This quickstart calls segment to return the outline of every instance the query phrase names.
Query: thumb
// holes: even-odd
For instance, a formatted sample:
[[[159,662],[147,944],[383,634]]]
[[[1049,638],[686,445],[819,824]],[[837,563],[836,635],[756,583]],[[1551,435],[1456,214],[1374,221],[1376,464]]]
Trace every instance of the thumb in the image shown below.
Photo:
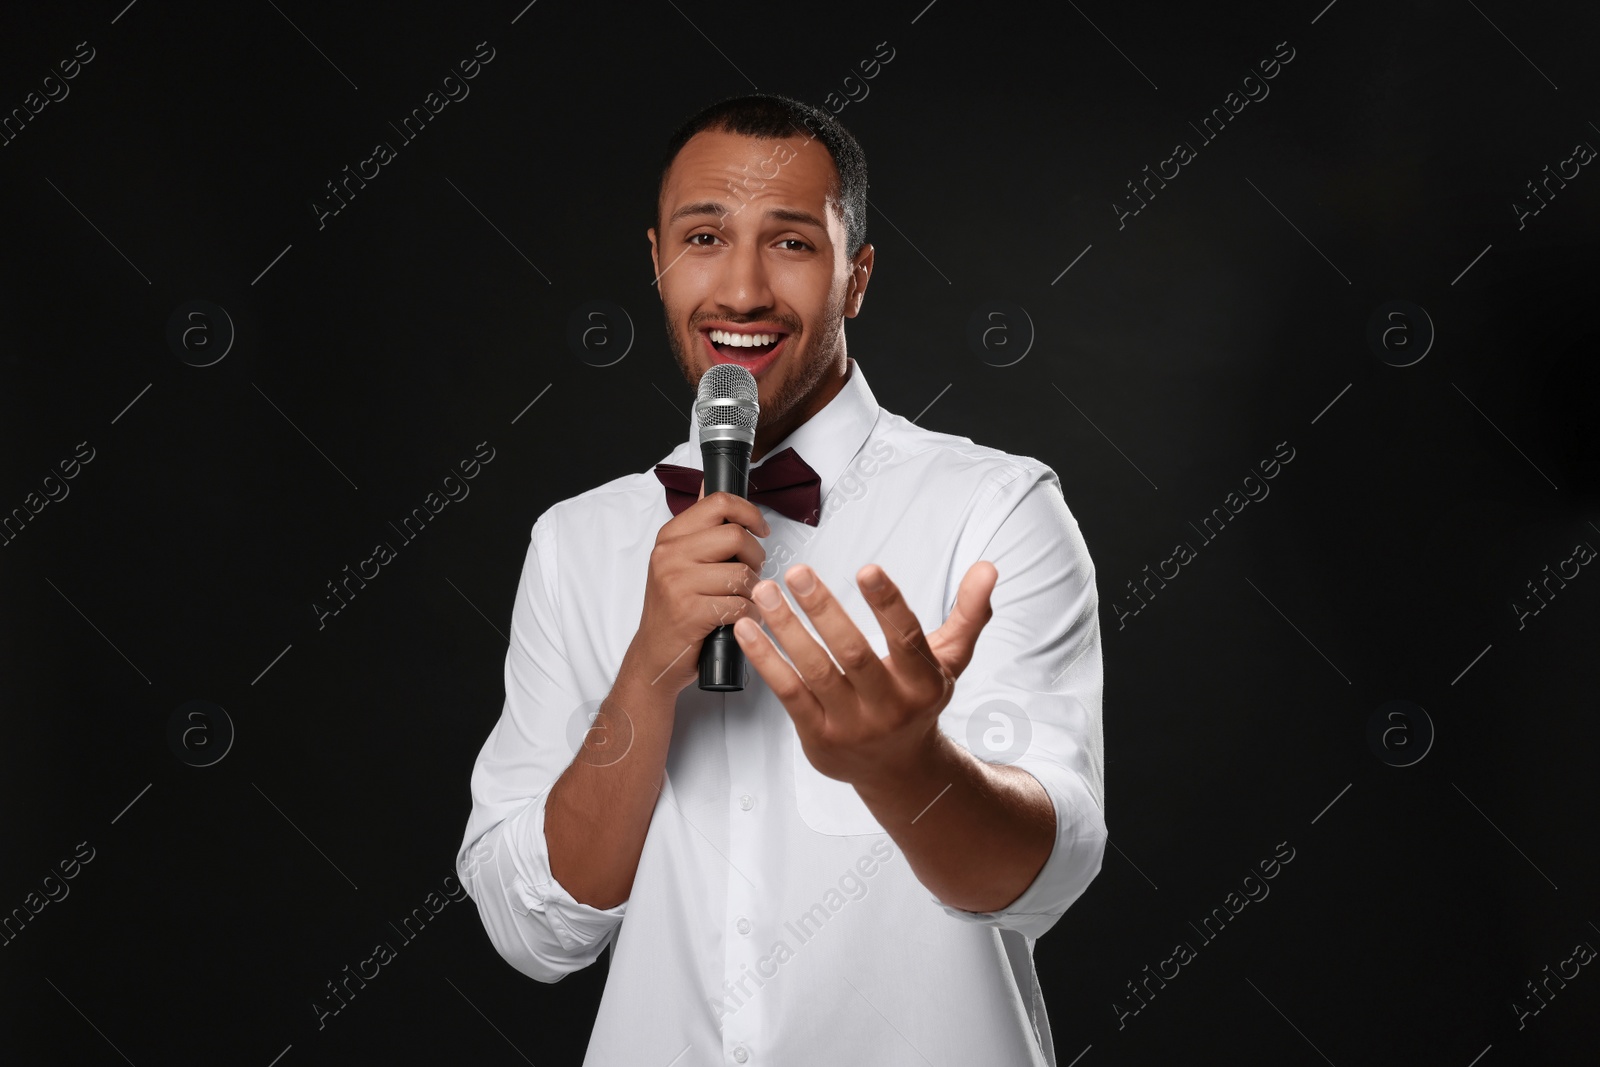
[[[979,634],[994,614],[990,598],[998,579],[998,570],[991,561],[979,561],[970,567],[959,584],[956,602],[949,616],[937,630],[928,636],[930,645],[954,675],[959,676],[970,663]]]
[[[700,484],[698,499],[703,500],[705,495],[705,486],[704,477],[703,474]]]

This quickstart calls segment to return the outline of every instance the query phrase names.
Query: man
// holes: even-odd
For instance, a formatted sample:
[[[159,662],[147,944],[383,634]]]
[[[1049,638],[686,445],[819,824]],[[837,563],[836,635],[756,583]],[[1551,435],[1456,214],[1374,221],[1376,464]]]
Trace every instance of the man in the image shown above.
[[[654,471],[624,476],[548,508],[534,525],[513,615],[504,709],[472,773],[473,806],[456,864],[497,951],[523,974],[552,983],[614,949],[585,1065],[1055,1064],[1050,1030],[1031,949],[1099,872],[1104,846],[1100,636],[1093,566],[1054,472],[1042,463],[927,430],[881,408],[845,345],[844,321],[859,314],[875,258],[865,239],[866,167],[858,143],[827,113],[779,96],[727,100],[694,116],[670,142],[649,239],[671,347],[691,388],[714,363],[735,359],[756,375],[760,402],[749,499],[704,492],[696,427]],[[742,692],[702,692],[695,683],[703,638],[730,623],[750,666]]]

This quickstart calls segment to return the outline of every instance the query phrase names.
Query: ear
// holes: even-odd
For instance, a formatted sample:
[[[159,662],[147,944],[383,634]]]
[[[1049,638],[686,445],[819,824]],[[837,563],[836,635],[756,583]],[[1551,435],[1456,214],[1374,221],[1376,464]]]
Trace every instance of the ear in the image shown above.
[[[659,254],[655,227],[647,228],[647,235],[651,248],[652,274],[656,281],[655,286],[660,297],[660,290],[659,281],[660,277]]]
[[[853,318],[859,313],[874,264],[874,247],[869,243],[865,243],[850,264],[851,273],[848,283],[844,314],[845,318]]]

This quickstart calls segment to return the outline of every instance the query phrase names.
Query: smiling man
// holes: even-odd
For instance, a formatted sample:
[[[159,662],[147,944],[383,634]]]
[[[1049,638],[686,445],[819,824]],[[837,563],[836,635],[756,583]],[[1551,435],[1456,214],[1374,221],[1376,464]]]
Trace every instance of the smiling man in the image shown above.
[[[838,394],[848,373],[843,321],[859,313],[874,262],[873,247],[865,242],[865,161],[853,139],[838,144],[843,163],[837,168],[825,142],[799,130],[777,140],[692,123],[674,139],[671,159],[663,174],[657,225],[648,232],[671,348],[685,376],[693,386],[714,362],[738,362],[757,378],[761,409],[751,461],[758,464],[771,447],[821,410]],[[797,117],[774,114],[768,127]]]
[[[613,947],[610,970],[584,1064],[1056,1064],[1033,948],[1099,872],[1105,843],[1100,635],[1093,563],[1054,472],[1042,462],[922,428],[880,406],[845,343],[845,321],[860,314],[875,260],[865,239],[866,163],[857,141],[826,112],[782,97],[758,94],[722,102],[691,118],[668,144],[649,241],[670,345],[691,392],[713,364],[738,361],[757,378],[760,404],[748,499],[703,491],[697,427],[651,471],[624,476],[547,508],[534,525],[513,612],[504,709],[473,767],[473,806],[456,864],[497,951],[524,975],[555,983]],[[706,692],[696,686],[699,647],[712,628],[731,623],[751,668],[741,692]]]

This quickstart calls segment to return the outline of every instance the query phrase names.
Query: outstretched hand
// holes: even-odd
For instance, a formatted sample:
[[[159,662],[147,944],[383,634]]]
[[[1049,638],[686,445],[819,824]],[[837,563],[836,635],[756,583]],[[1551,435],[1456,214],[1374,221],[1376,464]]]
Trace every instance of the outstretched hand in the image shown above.
[[[889,655],[880,659],[845,610],[810,568],[802,564],[789,569],[784,579],[828,648],[820,646],[785,600],[776,582],[762,580],[752,591],[766,625],[794,664],[790,666],[755,621],[746,617],[735,622],[734,632],[747,658],[788,710],[807,758],[820,774],[852,784],[895,781],[935,739],[938,716],[951,698],[955,681],[970,663],[978,636],[993,614],[990,597],[999,575],[991,561],[978,561],[964,574],[951,615],[934,632],[926,634],[898,589],[881,567],[869,563],[855,577],[887,640]]]

